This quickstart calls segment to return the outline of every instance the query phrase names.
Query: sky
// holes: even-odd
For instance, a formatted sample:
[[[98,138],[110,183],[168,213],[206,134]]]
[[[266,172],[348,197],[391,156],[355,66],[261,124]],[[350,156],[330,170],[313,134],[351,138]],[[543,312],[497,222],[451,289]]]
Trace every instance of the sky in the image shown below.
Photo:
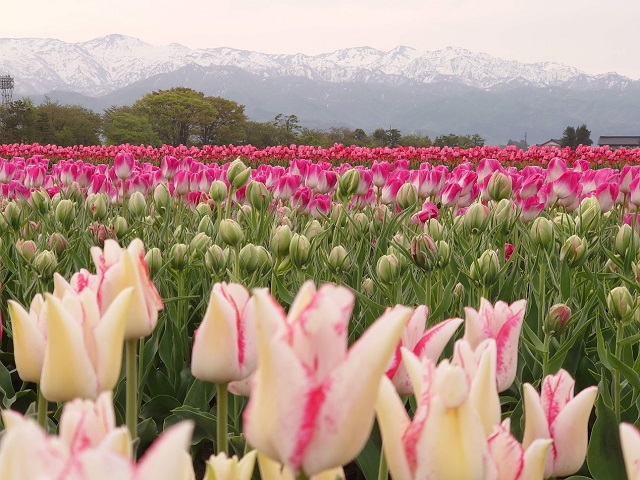
[[[43,37],[79,42],[114,33],[133,36],[155,45],[179,43],[192,48],[230,47],[269,53],[293,53],[316,54],[351,47],[367,46],[389,51],[399,45],[409,46],[421,51],[430,51],[452,46],[490,54],[500,58],[528,63],[551,61],[570,65],[591,74],[614,72],[640,80],[640,0],[320,0],[19,0],[4,2],[1,13],[0,37],[10,38]]]

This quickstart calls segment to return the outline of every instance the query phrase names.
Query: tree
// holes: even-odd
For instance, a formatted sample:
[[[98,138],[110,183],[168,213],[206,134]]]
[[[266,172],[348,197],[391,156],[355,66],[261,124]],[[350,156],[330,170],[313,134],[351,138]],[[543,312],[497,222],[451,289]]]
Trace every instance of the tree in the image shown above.
[[[33,103],[29,98],[24,99],[12,102],[5,106],[0,106],[0,143],[31,143],[35,141],[35,127],[37,117]]]
[[[199,138],[202,145],[214,145],[243,144],[246,140],[246,133],[247,117],[244,112],[244,106],[233,101],[218,97],[206,96],[205,101],[209,102],[216,112],[216,116],[209,119],[205,122],[200,124]]]
[[[296,115],[284,115],[280,113],[275,117],[274,121],[274,125],[279,128],[284,129],[286,132],[295,136],[302,132],[302,128]]]
[[[67,106],[48,100],[34,108],[36,114],[34,140],[40,143],[55,143],[62,146],[83,145],[95,145],[100,143],[99,135],[101,124],[101,117],[96,113],[78,105]]]
[[[576,128],[575,132],[576,136],[576,146],[579,145],[591,146],[593,143],[592,139],[590,138],[591,132],[587,127],[585,123]]]
[[[561,142],[562,147],[569,147],[574,149],[578,146],[577,140],[577,136],[575,128],[571,126],[567,126],[563,133],[562,137]]]
[[[136,113],[145,115],[154,131],[162,143],[173,145],[191,145],[199,133],[200,125],[209,124],[215,120],[217,112],[213,105],[205,99],[204,94],[189,88],[178,87],[167,90],[156,91],[146,95],[134,103],[133,107]]]
[[[262,122],[248,121],[246,125],[246,135],[247,143],[261,149],[268,146],[283,145],[293,143],[294,137],[283,129],[277,126],[272,122]]]
[[[134,113],[133,108],[128,106],[122,107],[111,106],[104,111],[103,118],[103,124],[102,131],[107,143],[117,145],[128,143],[136,145],[161,145],[159,137],[153,130],[151,124],[146,116]]]
[[[401,146],[412,146],[417,148],[428,147],[432,145],[432,141],[428,135],[423,136],[419,134],[411,134],[407,135],[402,135]]]

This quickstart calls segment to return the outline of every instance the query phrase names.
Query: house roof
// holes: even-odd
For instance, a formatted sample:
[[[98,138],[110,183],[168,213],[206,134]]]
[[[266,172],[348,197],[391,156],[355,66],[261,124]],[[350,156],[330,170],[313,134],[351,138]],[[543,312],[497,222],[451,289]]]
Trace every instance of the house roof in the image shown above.
[[[636,146],[640,147],[640,134],[635,136],[600,136],[598,140],[598,145],[623,146]]]
[[[561,139],[555,139],[553,138],[539,145],[542,146],[548,145],[553,143],[556,144],[561,145],[562,141]]]

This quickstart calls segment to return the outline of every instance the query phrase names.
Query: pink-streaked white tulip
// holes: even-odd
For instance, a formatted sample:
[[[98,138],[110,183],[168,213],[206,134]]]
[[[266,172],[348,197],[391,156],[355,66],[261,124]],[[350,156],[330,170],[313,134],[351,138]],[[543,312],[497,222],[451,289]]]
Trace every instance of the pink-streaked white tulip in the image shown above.
[[[545,465],[545,477],[563,477],[576,473],[585,461],[588,439],[588,421],[597,393],[597,387],[593,386],[583,390],[574,397],[574,389],[575,381],[567,371],[562,369],[554,375],[548,375],[543,381],[540,395],[531,384],[524,384],[525,427],[523,441],[523,448],[528,449],[536,439],[552,439],[553,444]]]
[[[271,459],[262,453],[257,453],[258,463],[262,480],[295,480],[296,478],[292,471],[278,462]],[[342,467],[336,468],[324,471],[311,476],[309,480],[345,480],[345,475]]]
[[[213,455],[206,461],[206,472],[203,480],[251,480],[256,459],[257,451],[254,450],[244,455],[242,459],[238,460],[237,456],[228,457],[223,451],[217,455]]]
[[[619,427],[619,431],[622,450],[628,480],[640,480],[640,430],[632,424],[626,423],[622,423]]]
[[[41,294],[36,294],[33,298],[28,312],[18,303],[12,300],[8,300],[8,310],[13,332],[13,342],[14,358],[19,377],[24,381],[39,383],[41,376],[47,337],[47,313],[44,299]]]
[[[253,313],[254,303],[250,299],[249,292],[239,283],[215,283],[212,289],[204,318],[194,335],[191,366],[192,373],[198,379],[212,383],[222,384],[243,379],[255,371],[257,364],[257,355],[255,321]]]
[[[482,297],[479,311],[469,307],[465,307],[465,328],[464,339],[475,349],[486,339],[491,338],[496,341],[497,351],[497,377],[498,391],[502,392],[511,386],[515,378],[517,366],[519,338],[526,309],[526,300],[519,300],[510,305],[502,301],[498,301],[495,306]]]
[[[302,469],[308,476],[346,464],[358,454],[367,441],[373,424],[375,395],[381,378],[412,310],[399,306],[391,309],[369,327],[361,337],[348,350],[348,325],[355,298],[349,289],[327,283],[317,290],[312,282],[306,282],[300,289],[287,315],[265,289],[256,290],[253,296],[258,336],[258,364],[249,402],[244,414],[244,429],[248,442],[255,448],[297,473]]]

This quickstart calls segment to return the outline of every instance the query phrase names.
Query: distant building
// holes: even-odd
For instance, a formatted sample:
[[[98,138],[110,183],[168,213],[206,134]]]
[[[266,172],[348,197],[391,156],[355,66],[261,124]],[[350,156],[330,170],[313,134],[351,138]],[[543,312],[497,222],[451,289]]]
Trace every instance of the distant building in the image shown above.
[[[613,150],[621,148],[640,148],[640,134],[635,136],[600,136],[598,140],[598,146],[609,146]]]
[[[541,147],[546,147],[544,146],[551,147],[556,147],[561,148],[562,146],[562,141],[559,139],[551,139],[539,145]]]

